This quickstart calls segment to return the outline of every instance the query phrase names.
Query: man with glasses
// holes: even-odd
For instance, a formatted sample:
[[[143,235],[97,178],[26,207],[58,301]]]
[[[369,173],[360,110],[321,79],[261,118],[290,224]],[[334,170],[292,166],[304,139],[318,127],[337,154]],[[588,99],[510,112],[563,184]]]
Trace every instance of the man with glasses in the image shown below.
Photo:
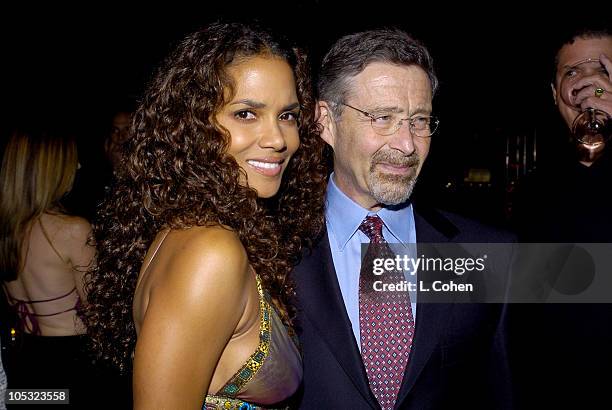
[[[390,246],[420,242],[504,242],[510,239],[501,233],[456,216],[414,206],[411,195],[438,126],[438,119],[432,115],[432,98],[438,84],[429,51],[420,43],[398,29],[383,29],[349,35],[338,40],[324,58],[318,82],[321,136],[334,151],[334,168],[328,184],[326,203],[326,231],[321,241],[294,271],[298,301],[298,330],[304,354],[304,383],[300,409],[370,409],[507,408],[510,402],[503,333],[504,306],[489,304],[423,303],[420,295],[412,291],[378,291],[364,266],[376,256],[394,257]],[[392,277],[396,284],[409,279],[404,272]],[[361,246],[369,243],[362,264]]]

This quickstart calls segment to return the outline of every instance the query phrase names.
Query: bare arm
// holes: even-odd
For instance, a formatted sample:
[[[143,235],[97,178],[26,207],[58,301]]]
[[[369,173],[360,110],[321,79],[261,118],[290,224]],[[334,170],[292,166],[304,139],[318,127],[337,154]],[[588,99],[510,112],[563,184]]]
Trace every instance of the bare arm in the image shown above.
[[[151,289],[148,304],[136,345],[133,380],[135,409],[200,409],[202,405],[220,356],[235,330],[245,309],[248,260],[241,244],[235,235],[227,230],[213,228],[200,230],[197,235],[191,235],[178,246],[159,276],[159,280]]]
[[[88,243],[89,236],[91,235],[92,229],[88,221],[79,217],[71,217],[70,226],[67,239],[68,242],[67,251],[68,260],[71,266],[78,294],[82,301],[86,302],[86,295],[84,289],[84,278],[85,274],[94,261],[96,249]]]

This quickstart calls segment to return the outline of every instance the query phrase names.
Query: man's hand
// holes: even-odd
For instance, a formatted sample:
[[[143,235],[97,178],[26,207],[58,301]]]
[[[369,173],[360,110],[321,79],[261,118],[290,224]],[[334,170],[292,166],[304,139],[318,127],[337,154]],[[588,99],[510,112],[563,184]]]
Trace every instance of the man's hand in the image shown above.
[[[599,58],[606,72],[602,71],[601,73],[587,76],[581,79],[575,84],[574,89],[581,89],[576,96],[575,102],[583,111],[587,108],[594,108],[605,112],[612,117],[612,60],[602,53]],[[604,90],[603,94],[597,97],[596,90],[600,88]]]

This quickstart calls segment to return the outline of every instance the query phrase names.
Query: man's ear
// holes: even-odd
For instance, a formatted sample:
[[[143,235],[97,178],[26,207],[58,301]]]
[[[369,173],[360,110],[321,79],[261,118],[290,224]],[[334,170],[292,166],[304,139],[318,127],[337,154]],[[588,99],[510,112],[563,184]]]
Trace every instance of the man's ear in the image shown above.
[[[552,94],[554,101],[555,105],[558,105],[557,98],[557,91],[555,87],[554,83],[549,84],[551,85]]]
[[[321,128],[321,138],[334,149],[335,145],[336,127],[331,109],[329,105],[326,101],[319,101],[317,104],[317,121]]]

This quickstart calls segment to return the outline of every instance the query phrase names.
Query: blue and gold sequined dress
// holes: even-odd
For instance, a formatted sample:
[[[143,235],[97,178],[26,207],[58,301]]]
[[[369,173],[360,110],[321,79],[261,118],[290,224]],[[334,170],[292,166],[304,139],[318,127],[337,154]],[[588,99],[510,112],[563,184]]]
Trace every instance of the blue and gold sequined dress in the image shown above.
[[[260,306],[260,323],[259,344],[256,350],[248,360],[216,394],[206,396],[203,410],[232,409],[248,410],[274,408],[275,404],[283,402],[296,392],[302,378],[302,363],[300,353],[294,341],[289,335],[285,327],[267,298],[263,291],[259,277],[256,275]]]

